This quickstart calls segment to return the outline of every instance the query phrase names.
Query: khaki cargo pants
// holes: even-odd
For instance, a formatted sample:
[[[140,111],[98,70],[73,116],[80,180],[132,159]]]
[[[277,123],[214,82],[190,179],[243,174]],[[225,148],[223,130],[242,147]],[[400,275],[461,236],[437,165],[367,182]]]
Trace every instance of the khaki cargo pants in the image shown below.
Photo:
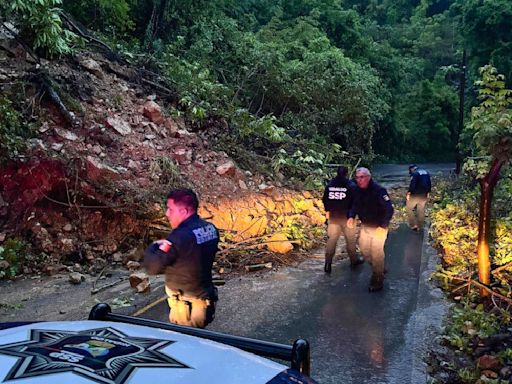
[[[363,224],[359,236],[359,247],[364,260],[372,266],[373,273],[382,277],[384,273],[385,256],[384,247],[387,236],[387,228],[384,236],[376,236],[376,227],[368,226]]]
[[[411,228],[417,227],[422,228],[424,224],[425,218],[425,206],[428,200],[427,195],[425,194],[420,194],[416,195],[410,195],[409,199],[406,202],[406,211],[408,218],[409,224]]]
[[[166,292],[168,296],[167,300],[170,308],[169,319],[171,323],[199,328],[203,328],[214,320],[215,308],[215,301],[208,299],[193,298],[182,295],[180,292],[176,292],[166,289]]]
[[[327,232],[328,238],[325,250],[325,263],[331,263],[335,254],[337,243],[342,233],[346,242],[347,252],[351,262],[357,262],[356,245],[356,228],[349,228],[347,225],[347,217],[331,217],[328,222]]]

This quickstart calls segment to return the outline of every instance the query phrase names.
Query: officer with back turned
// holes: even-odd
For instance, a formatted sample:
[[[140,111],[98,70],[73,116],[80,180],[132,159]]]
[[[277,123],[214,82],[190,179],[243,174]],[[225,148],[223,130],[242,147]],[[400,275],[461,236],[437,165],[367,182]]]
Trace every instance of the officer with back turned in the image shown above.
[[[351,266],[354,267],[363,262],[356,254],[356,227],[349,228],[347,225],[347,214],[352,206],[356,186],[351,180],[347,179],[348,170],[344,165],[337,168],[337,175],[326,186],[322,199],[326,213],[328,224],[327,230],[328,238],[325,251],[325,260],[324,271],[330,274],[332,267],[332,262],[335,252],[338,239],[343,232],[345,238],[347,251],[350,260]]]
[[[425,206],[431,193],[431,181],[429,173],[426,170],[418,168],[415,164],[409,165],[409,173],[411,177],[408,191],[406,197],[406,210],[410,227],[413,231],[419,231],[423,227],[425,216]]]

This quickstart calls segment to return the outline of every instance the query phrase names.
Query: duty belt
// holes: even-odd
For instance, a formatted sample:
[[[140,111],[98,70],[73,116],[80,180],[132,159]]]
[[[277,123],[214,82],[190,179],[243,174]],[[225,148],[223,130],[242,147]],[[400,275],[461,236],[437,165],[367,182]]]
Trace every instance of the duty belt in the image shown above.
[[[174,299],[178,301],[186,301],[191,303],[192,304],[200,304],[204,305],[206,304],[208,306],[214,304],[213,300],[203,298],[199,298],[187,296],[184,295],[180,292],[172,291],[168,290],[168,294],[171,299]]]

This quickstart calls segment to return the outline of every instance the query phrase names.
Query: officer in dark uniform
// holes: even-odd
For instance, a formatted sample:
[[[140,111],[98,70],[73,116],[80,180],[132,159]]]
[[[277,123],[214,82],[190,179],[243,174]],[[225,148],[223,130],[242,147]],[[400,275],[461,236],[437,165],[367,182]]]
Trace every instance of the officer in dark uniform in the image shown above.
[[[337,242],[342,232],[346,241],[347,252],[350,259],[351,266],[354,267],[363,262],[356,254],[356,227],[351,228],[347,227],[347,214],[352,205],[356,186],[351,180],[347,179],[348,169],[341,165],[337,170],[337,175],[326,186],[322,199],[328,221],[327,233],[328,237],[325,253],[325,262],[324,271],[330,274],[332,267],[332,261],[335,253]]]
[[[415,231],[419,231],[423,227],[425,216],[425,206],[428,200],[431,189],[431,181],[429,173],[426,170],[418,168],[415,164],[409,165],[409,173],[411,177],[409,189],[406,198],[406,210],[410,227]],[[416,214],[414,213],[414,209],[416,209]]]
[[[178,189],[170,192],[167,197],[167,206],[166,215],[173,230],[166,238],[155,242],[148,247],[145,252],[144,264],[149,274],[156,274],[165,271],[166,290],[170,311],[169,319],[172,323],[202,328],[213,321],[217,296],[217,291],[212,282],[212,267],[215,255],[218,249],[219,236],[218,231],[213,224],[203,220],[197,215],[198,203],[197,195],[191,189]]]
[[[385,188],[382,187],[372,180],[370,171],[366,168],[361,167],[356,170],[356,179],[357,187],[352,207],[348,214],[347,226],[351,227],[355,226],[355,222],[354,217],[358,216],[362,223],[359,238],[359,247],[365,261],[372,265],[373,271],[369,287],[370,292],[380,291],[383,287],[384,275],[384,246],[388,231],[388,227],[394,211],[390,198]]]

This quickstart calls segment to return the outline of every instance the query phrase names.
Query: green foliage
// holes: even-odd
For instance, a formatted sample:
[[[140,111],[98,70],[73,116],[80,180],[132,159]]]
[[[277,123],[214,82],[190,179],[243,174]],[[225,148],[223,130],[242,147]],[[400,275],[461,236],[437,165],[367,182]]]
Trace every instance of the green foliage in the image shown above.
[[[470,158],[465,161],[463,165],[463,172],[476,180],[481,179],[485,177],[489,170],[490,164],[490,157],[484,157],[486,158],[473,159],[475,158]]]
[[[449,324],[443,337],[446,340],[453,346],[462,351],[469,352],[473,351],[473,345],[472,341],[476,337],[483,339],[495,334],[500,328],[498,319],[496,315],[488,313],[484,311],[483,305],[478,305],[475,307],[467,304],[461,307],[459,306],[453,308],[451,316],[451,323]]]
[[[208,69],[201,66],[200,64],[191,62],[176,56],[169,51],[164,54],[162,63],[165,72],[174,84],[178,92],[181,96],[179,104],[189,115],[193,119],[204,119],[207,115],[216,115],[220,114],[222,110],[226,108],[231,91],[230,89],[215,80]]]
[[[31,137],[32,131],[30,125],[26,123],[22,115],[16,110],[15,105],[11,100],[4,95],[0,94],[0,162],[8,160],[20,155],[25,147],[25,142],[27,138]]]
[[[474,278],[477,270],[477,254],[479,190],[473,176],[466,178],[461,178],[456,185],[447,184],[443,195],[431,214],[432,223],[430,230],[433,240],[433,245],[441,250],[442,260],[442,266],[434,275],[443,285],[446,289],[462,283],[469,278]],[[495,196],[492,207],[494,219],[491,227],[493,235],[493,240],[490,244],[493,282],[492,287],[495,291],[509,297],[512,290],[512,211],[511,207],[512,185],[512,180],[507,177],[498,184],[495,191]]]
[[[16,276],[19,272],[22,264],[25,258],[26,244],[22,240],[13,238],[5,240],[2,246],[0,246],[0,261],[4,261],[8,263],[8,267],[5,269],[0,269],[0,278],[12,278]]]
[[[503,75],[499,74],[495,68],[489,65],[480,68],[481,79],[474,83],[479,87],[478,94],[478,98],[481,104],[472,108],[471,117],[471,122],[465,129],[464,135],[467,143],[467,137],[472,139],[473,150],[476,155],[489,155],[504,160],[510,159],[512,152],[512,90],[505,88],[505,79]]]
[[[482,1],[478,0],[459,0],[458,3],[463,20],[462,27],[464,39],[464,44],[469,50],[472,60],[471,67],[476,69],[488,63],[492,63],[494,66],[499,68],[509,81],[512,79],[512,63],[510,59],[512,55],[512,3],[507,0]]]
[[[476,370],[468,368],[462,368],[457,371],[458,376],[461,379],[463,383],[474,383],[474,382],[478,377],[478,373]]]
[[[370,161],[376,152],[389,158],[405,160],[451,160],[455,147],[458,106],[456,82],[445,83],[443,68],[455,66],[460,60],[462,46],[469,50],[469,79],[476,74],[473,69],[490,61],[510,75],[511,30],[510,25],[512,6],[505,0],[482,2],[478,0],[416,1],[367,0],[362,2],[327,0],[260,1],[244,0],[196,1],[156,0],[64,0],[64,7],[76,18],[109,38],[133,60],[139,58],[146,67],[162,70],[174,84],[180,96],[180,106],[198,127],[207,127],[211,117],[221,117],[226,120],[238,144],[264,155],[261,135],[271,138],[277,130],[294,139],[338,144],[351,153],[364,154]],[[34,4],[54,2],[59,0],[40,0]]]
[[[259,118],[245,109],[239,109],[229,116],[231,128],[239,135],[241,139],[245,138],[252,135],[255,135],[276,143],[286,140],[287,136],[284,129],[276,125],[276,118],[271,115],[266,115]]]
[[[291,182],[301,182],[306,189],[317,189],[323,186],[323,181],[330,176],[324,168],[324,164],[329,163],[334,157],[346,155],[348,153],[342,151],[339,145],[334,144],[326,148],[328,151],[323,152],[309,148],[305,153],[301,150],[297,150],[292,153],[288,153],[284,148],[279,149],[272,159],[272,168],[275,174],[283,172],[289,176]]]
[[[467,201],[455,201],[446,205],[443,209],[435,210],[432,214],[432,223],[430,231],[434,240],[433,245],[442,249],[443,255],[444,275],[453,276],[464,275],[468,273],[472,273],[476,268],[477,260],[476,249],[478,230],[478,218],[476,210],[478,206],[472,198]]]
[[[134,28],[135,24],[131,17],[131,4],[134,1],[128,0],[63,0],[63,5],[64,9],[72,14],[76,19],[89,28],[101,31],[112,36],[113,38],[123,36]]]
[[[110,304],[113,309],[128,307],[132,306],[135,299],[132,297],[123,296],[119,297],[113,298]]]
[[[0,5],[0,11],[6,12],[7,20],[15,24],[24,38],[31,42],[34,49],[39,50],[50,57],[55,57],[70,53],[72,50],[71,46],[77,36],[69,30],[63,28],[61,19],[59,13],[62,0],[12,0],[9,5]]]
[[[439,80],[432,81],[424,80],[415,85],[412,91],[406,97],[407,102],[401,105],[408,126],[404,128],[406,146],[413,149],[417,157],[428,159],[434,158],[441,160],[443,155],[449,160],[456,144],[454,131],[456,131],[458,122],[458,103],[457,96],[450,87]]]

